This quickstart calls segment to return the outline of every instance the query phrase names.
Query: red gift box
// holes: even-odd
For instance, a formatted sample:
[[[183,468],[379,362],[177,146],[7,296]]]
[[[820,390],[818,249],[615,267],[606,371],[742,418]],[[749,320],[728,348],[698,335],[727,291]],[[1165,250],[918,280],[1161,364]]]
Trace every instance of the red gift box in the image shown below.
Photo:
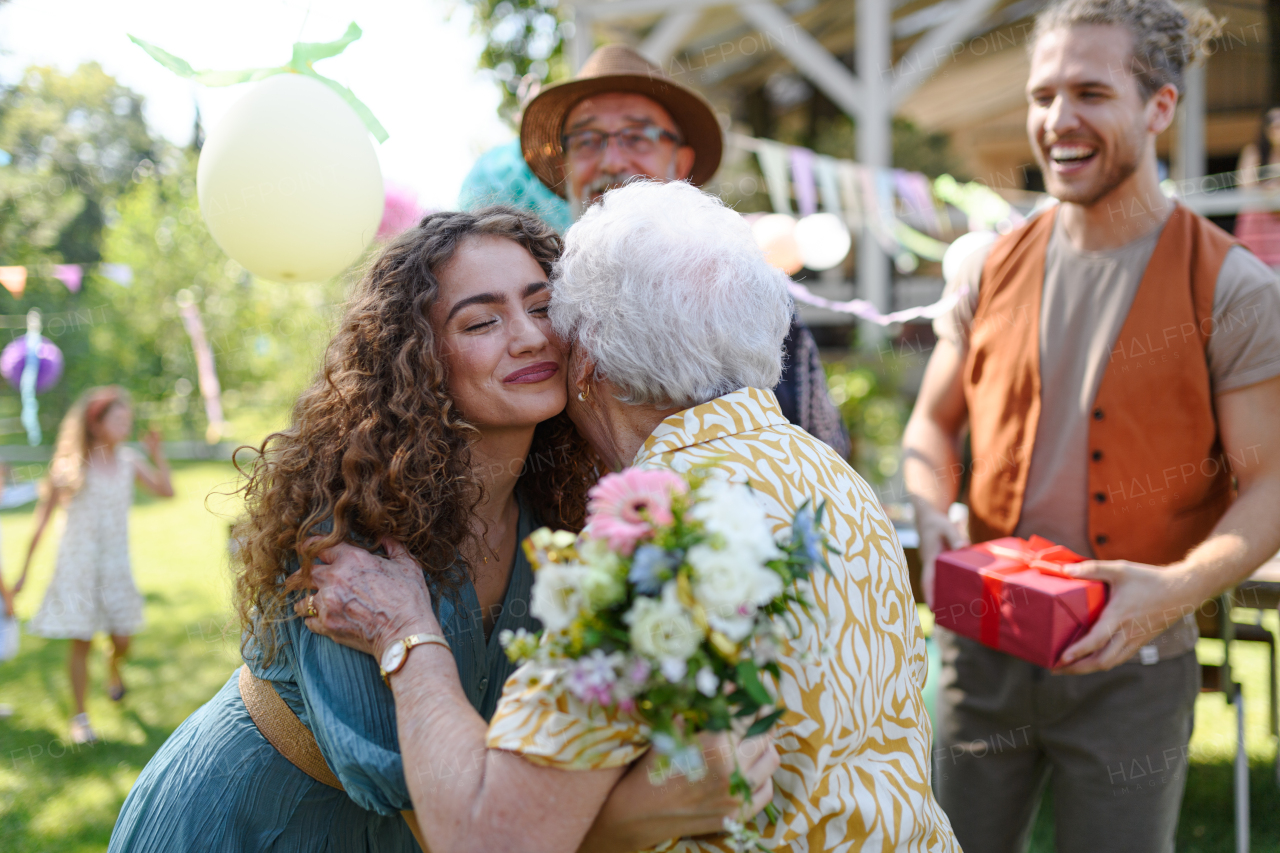
[[[1108,588],[1104,582],[1073,578],[1061,572],[1060,566],[1086,559],[1037,535],[1027,540],[1011,536],[940,554],[935,564],[933,613],[937,624],[993,648],[1046,668],[1053,668],[1064,650],[1088,631],[1106,604]]]

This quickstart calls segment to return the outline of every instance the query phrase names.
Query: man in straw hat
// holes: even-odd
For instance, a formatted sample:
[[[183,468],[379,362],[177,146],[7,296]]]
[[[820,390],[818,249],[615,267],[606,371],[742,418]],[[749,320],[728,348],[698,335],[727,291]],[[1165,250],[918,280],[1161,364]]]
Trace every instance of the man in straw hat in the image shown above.
[[[666,181],[684,179],[699,187],[715,175],[723,150],[722,131],[712,108],[697,92],[680,85],[630,47],[616,44],[600,47],[589,58],[575,79],[544,89],[526,105],[521,122],[521,148],[531,171],[548,187],[567,200],[574,219],[610,189],[638,176]],[[795,318],[784,344],[784,375],[774,391],[787,418],[847,457],[851,446],[839,414],[829,397],[815,341],[808,329]]]

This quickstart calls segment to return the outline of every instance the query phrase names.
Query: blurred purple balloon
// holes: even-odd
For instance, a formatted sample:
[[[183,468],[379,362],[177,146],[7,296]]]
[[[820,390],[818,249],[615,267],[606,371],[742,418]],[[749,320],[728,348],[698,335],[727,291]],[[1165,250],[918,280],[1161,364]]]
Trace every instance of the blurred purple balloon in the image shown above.
[[[37,393],[43,393],[54,386],[59,380],[63,372],[64,360],[61,351],[52,341],[42,336],[38,353],[39,361],[36,388]],[[15,389],[19,389],[26,356],[26,340],[24,335],[13,340],[0,351],[0,373]]]

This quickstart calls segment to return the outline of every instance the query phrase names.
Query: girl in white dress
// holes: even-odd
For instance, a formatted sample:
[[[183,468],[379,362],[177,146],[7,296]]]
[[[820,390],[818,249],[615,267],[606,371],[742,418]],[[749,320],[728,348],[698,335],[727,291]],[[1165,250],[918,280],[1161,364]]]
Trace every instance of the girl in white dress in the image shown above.
[[[155,467],[131,448],[120,446],[132,431],[132,411],[127,392],[116,386],[92,388],[81,396],[61,423],[47,482],[43,485],[34,534],[14,594],[22,587],[32,556],[56,506],[66,507],[65,524],[52,580],[39,610],[28,626],[30,633],[54,639],[70,639],[70,673],[75,710],[71,726],[72,742],[85,743],[96,739],[85,712],[88,656],[94,634],[107,633],[113,645],[109,660],[108,695],[117,702],[126,694],[119,667],[128,651],[131,636],[143,625],[143,599],[132,578],[128,546],[128,516],[135,480],[162,498],[174,495],[168,466],[162,452],[160,435],[152,429],[143,439]]]

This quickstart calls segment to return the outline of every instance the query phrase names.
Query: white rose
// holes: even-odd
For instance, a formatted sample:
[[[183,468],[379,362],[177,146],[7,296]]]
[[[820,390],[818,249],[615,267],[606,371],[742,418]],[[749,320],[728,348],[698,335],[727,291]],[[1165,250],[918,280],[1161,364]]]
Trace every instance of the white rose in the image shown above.
[[[719,549],[703,542],[690,548],[686,555],[686,560],[693,569],[692,590],[695,599],[709,612],[719,612],[725,610],[735,610],[750,599],[743,583],[744,569],[749,567],[743,561],[750,558],[745,552],[726,547]]]
[[[719,535],[734,548],[746,551],[754,561],[763,562],[779,556],[780,552],[771,533],[768,518],[751,490],[742,485],[720,480],[713,480],[706,483],[699,489],[697,502],[690,513],[693,517],[703,521],[708,531]]]
[[[735,542],[729,540],[722,549],[706,544],[697,545],[690,549],[686,559],[694,570],[692,589],[695,599],[712,615],[727,619],[754,616],[755,608],[768,603],[782,592],[782,580],[776,573],[762,565],[749,549],[737,547]]]
[[[749,636],[755,623],[755,609],[751,607],[751,614],[746,616],[717,614],[708,614],[707,621],[710,628],[724,635],[735,643],[741,642]]]
[[[577,563],[548,563],[535,573],[529,613],[541,621],[547,631],[554,633],[565,629],[580,612],[586,603],[582,591],[586,569]]]
[[[623,619],[629,624],[632,648],[649,658],[670,666],[673,672],[677,663],[682,664],[696,652],[703,638],[703,633],[694,623],[689,612],[678,600],[675,581],[669,581],[664,588],[661,599],[640,596]]]

